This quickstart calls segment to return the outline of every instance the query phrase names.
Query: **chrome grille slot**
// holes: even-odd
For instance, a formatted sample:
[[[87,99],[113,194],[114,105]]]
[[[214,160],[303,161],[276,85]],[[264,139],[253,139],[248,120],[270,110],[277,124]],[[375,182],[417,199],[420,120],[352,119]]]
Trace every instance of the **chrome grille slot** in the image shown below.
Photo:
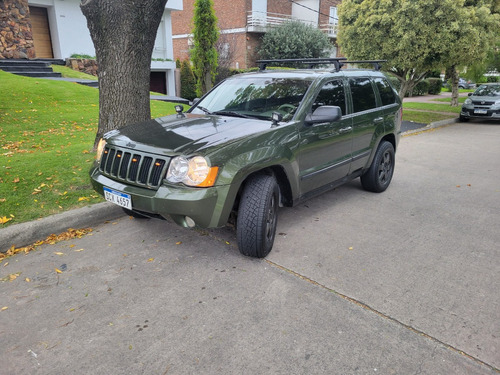
[[[130,152],[116,147],[112,145],[107,145],[104,151],[100,165],[100,169],[101,173],[115,180],[130,184],[152,188],[158,188],[162,179],[165,175],[168,166],[169,158],[167,157],[162,158],[138,152]]]

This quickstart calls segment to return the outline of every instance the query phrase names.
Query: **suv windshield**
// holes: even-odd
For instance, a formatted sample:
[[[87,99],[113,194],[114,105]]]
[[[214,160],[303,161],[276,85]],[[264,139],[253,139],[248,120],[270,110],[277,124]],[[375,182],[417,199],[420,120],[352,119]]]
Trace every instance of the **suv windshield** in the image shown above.
[[[474,93],[473,95],[478,96],[492,96],[492,97],[496,96],[500,96],[500,85],[481,85]]]
[[[288,121],[292,118],[309,86],[310,81],[296,79],[276,78],[270,78],[264,77],[260,78],[250,77],[245,78],[241,77],[237,79],[230,79],[225,81],[215,88],[205,97],[194,106],[189,112],[197,114],[216,114],[240,117],[249,117],[261,119],[271,119],[272,113],[275,112],[282,114],[284,121]]]

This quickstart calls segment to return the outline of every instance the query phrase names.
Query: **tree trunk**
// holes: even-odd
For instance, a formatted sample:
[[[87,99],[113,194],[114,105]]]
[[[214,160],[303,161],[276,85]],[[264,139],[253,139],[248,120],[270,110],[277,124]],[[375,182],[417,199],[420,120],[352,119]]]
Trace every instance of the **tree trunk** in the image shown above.
[[[164,11],[167,0],[81,0],[81,9],[86,18],[91,37],[95,46],[98,68],[99,90],[99,124],[94,147],[103,134],[111,130],[119,128],[131,123],[149,120],[151,116],[149,92],[150,86],[150,69],[151,57],[160,21]]]
[[[451,106],[455,107],[458,106],[458,92],[459,76],[455,65],[453,65],[449,70],[449,74],[451,82],[452,92],[451,102]]]
[[[413,91],[414,84],[412,81],[404,80],[400,80],[401,86],[400,85],[399,96],[402,102],[406,95],[406,93]]]

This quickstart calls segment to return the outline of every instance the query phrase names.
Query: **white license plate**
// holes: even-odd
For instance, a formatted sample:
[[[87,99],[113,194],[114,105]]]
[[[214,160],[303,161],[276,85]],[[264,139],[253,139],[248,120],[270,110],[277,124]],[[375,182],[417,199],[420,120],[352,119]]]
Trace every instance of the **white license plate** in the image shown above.
[[[487,114],[487,110],[483,109],[475,109],[474,112],[474,114]]]
[[[131,197],[129,194],[126,194],[121,192],[115,191],[109,188],[105,187],[103,187],[105,199],[110,202],[125,208],[132,210],[132,206]]]

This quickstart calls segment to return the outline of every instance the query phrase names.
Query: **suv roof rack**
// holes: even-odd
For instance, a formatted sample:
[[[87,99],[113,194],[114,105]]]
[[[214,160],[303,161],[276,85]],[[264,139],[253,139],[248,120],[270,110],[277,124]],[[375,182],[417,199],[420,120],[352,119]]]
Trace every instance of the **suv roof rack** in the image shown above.
[[[386,62],[386,60],[367,60],[347,61],[347,58],[343,57],[337,58],[315,58],[293,59],[284,59],[262,60],[257,60],[257,62],[261,71],[265,70],[268,64],[273,63],[292,63],[307,64],[310,69],[317,65],[333,64],[337,73],[345,65],[349,63],[369,63],[373,65],[374,70],[379,71],[382,63]]]

